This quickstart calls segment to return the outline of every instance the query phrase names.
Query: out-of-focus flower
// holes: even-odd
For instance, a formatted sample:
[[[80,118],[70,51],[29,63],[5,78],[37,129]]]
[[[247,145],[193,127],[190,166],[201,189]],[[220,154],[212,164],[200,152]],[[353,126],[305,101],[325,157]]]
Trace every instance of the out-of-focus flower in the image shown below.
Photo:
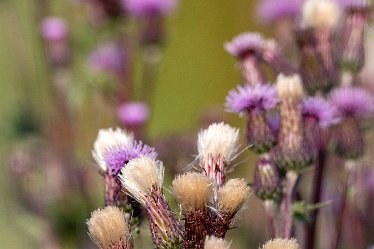
[[[234,90],[230,91],[226,101],[226,107],[228,111],[240,113],[247,112],[248,116],[247,129],[247,140],[252,149],[259,153],[267,152],[275,143],[275,138],[268,124],[266,116],[266,111],[275,107],[278,102],[277,91],[272,85],[268,84],[239,86]]]
[[[310,164],[312,155],[310,155],[305,143],[301,111],[302,113],[302,98],[304,93],[300,77],[297,74],[289,77],[283,75],[279,75],[277,81],[277,89],[280,100],[280,109],[281,123],[278,141],[278,145],[275,151],[275,161],[278,166],[283,169],[297,171]]]
[[[338,67],[337,54],[335,42],[335,32],[340,21],[342,12],[340,7],[335,0],[308,0],[304,2],[302,13],[302,26],[312,29],[317,42],[316,45],[317,51],[321,57],[325,71],[323,75],[326,81],[325,85],[330,87],[337,83],[338,79]]]
[[[373,95],[366,90],[362,88],[358,87],[343,87],[333,91],[330,96],[330,100],[336,107],[338,111],[340,116],[343,118],[347,116],[353,116],[358,118],[367,117],[373,113],[374,109],[374,99]]]
[[[364,0],[345,0],[343,4],[346,9],[346,15],[345,24],[343,30],[343,35],[342,39],[343,43],[343,53],[340,59],[340,63],[343,69],[351,72],[355,73],[360,71],[364,65],[365,59],[365,35],[371,13],[371,6],[370,1]]]
[[[225,240],[221,238],[219,238],[212,236],[207,236],[205,240],[204,249],[230,249],[230,243]]]
[[[253,85],[264,83],[264,76],[262,70],[260,66],[260,60],[262,55],[262,51],[264,43],[262,36],[258,33],[244,33],[239,35],[232,39],[232,41],[225,43],[224,48],[225,46],[226,51],[237,58],[240,62],[242,73],[242,77],[245,83]]]
[[[141,102],[128,102],[130,103],[125,103],[119,106],[117,110],[117,116],[121,123],[125,125],[125,126],[136,127],[142,126],[148,119],[149,117],[149,111],[148,107],[145,103]]]
[[[235,89],[230,91],[227,97],[226,102],[226,109],[231,112],[241,113],[248,111],[257,110],[262,111],[271,109],[275,107],[278,101],[277,92],[274,86],[267,84],[262,84],[260,85],[252,86],[246,85],[242,86],[240,85]]]
[[[363,89],[358,87],[343,87],[333,91],[330,96],[331,101],[336,107],[342,120],[335,130],[334,136],[336,144],[335,149],[336,153],[344,158],[355,159],[363,155],[365,148],[364,139],[360,125],[359,119],[370,116],[374,110],[374,99],[372,95]]]
[[[302,10],[302,18],[304,25],[318,29],[320,28],[333,29],[337,26],[341,16],[341,9],[336,1],[332,0],[308,0],[304,2]]]
[[[266,244],[262,246],[261,249],[300,249],[300,247],[296,239],[287,239],[275,238],[277,239],[273,239],[265,243]]]
[[[257,12],[261,20],[262,21],[267,23],[274,22],[278,21],[282,19],[289,18],[293,19],[299,15],[302,7],[303,1],[301,0],[262,0],[259,4],[257,8]]]
[[[243,33],[233,38],[233,40],[224,44],[224,47],[231,55],[236,57],[240,59],[246,56],[247,54],[252,53],[260,53],[263,47],[264,40],[263,39],[262,35],[258,33]]]
[[[67,23],[64,19],[57,17],[46,17],[42,22],[40,28],[41,34],[44,39],[50,41],[56,42],[57,41],[65,40],[69,32],[69,28]]]
[[[153,15],[155,14],[160,15],[164,15],[168,14],[174,10],[176,8],[177,4],[177,0],[122,0],[123,6],[125,10],[134,15],[138,16]]]
[[[131,235],[128,218],[118,207],[109,206],[103,209],[99,209],[95,211],[91,214],[91,218],[87,222],[88,230],[91,238],[99,247],[104,249],[115,248],[129,249],[133,248],[133,244],[131,240]]]
[[[98,49],[89,55],[89,64],[91,68],[97,71],[101,72],[105,72],[117,74],[122,74],[126,69],[126,54],[124,50],[118,45],[114,43],[106,43],[97,48]]]
[[[229,165],[234,158],[237,152],[239,145],[239,130],[236,128],[234,128],[229,125],[222,122],[223,123],[214,123],[209,126],[206,130],[202,130],[198,135],[197,148],[198,146],[198,155],[197,157],[204,174],[214,180],[217,185],[222,185],[224,182],[225,175],[227,172]]]
[[[146,208],[153,241],[156,248],[179,248],[181,245],[181,236],[180,225],[171,210],[162,191],[162,186],[164,174],[164,168],[162,163],[146,156],[143,156],[136,159],[131,160],[121,171],[119,175],[122,184],[130,193],[138,201]]]
[[[308,97],[303,101],[302,110],[302,114],[304,119],[308,119],[310,118],[314,120],[320,127],[327,127],[338,122],[339,120],[337,110],[334,105],[333,105],[328,101],[321,97]]]
[[[254,173],[253,186],[255,193],[259,198],[265,201],[270,200],[277,202],[280,200],[281,194],[281,183],[278,169],[275,164],[273,160],[269,159],[261,158],[257,160],[255,169]]]

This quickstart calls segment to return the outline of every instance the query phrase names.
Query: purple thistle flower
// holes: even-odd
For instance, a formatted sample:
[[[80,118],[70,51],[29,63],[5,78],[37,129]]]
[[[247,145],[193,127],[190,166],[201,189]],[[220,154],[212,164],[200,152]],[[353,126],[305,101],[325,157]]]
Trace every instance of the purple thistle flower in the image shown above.
[[[153,14],[158,14],[163,15],[168,14],[174,10],[176,8],[177,2],[176,0],[122,0],[123,5],[124,9],[133,15],[138,16],[143,16]]]
[[[145,103],[139,102],[130,102],[128,103],[123,104],[118,108],[117,113],[118,118],[124,125],[133,126],[138,126],[143,124],[148,120],[149,116],[149,111],[148,107]]]
[[[331,94],[330,97],[331,102],[335,105],[339,113],[340,117],[354,116],[355,117],[365,117],[369,116],[373,113],[374,109],[374,99],[372,95],[366,90],[362,88],[358,87],[345,87],[334,90]]]
[[[303,1],[301,0],[264,0],[262,1],[261,1],[257,8],[257,12],[261,20],[266,23],[278,21],[279,19],[286,18],[288,17],[293,18],[299,15],[302,7]]]
[[[42,22],[40,27],[40,31],[43,38],[49,41],[57,41],[65,39],[69,31],[68,25],[66,21],[58,17],[46,17]]]
[[[126,164],[131,160],[142,156],[146,156],[154,160],[157,156],[157,153],[154,148],[144,144],[140,141],[136,141],[129,145],[120,144],[107,150],[104,155],[104,160],[108,167],[108,174],[113,175],[111,176],[116,176],[124,166]]]
[[[227,52],[236,57],[243,57],[247,54],[253,52],[259,52],[263,47],[264,41],[262,36],[258,33],[251,33],[247,32],[249,33],[243,33],[237,36],[231,41],[224,44],[224,47]]]
[[[323,98],[321,97],[308,97],[303,101],[302,112],[303,117],[310,117],[316,120],[321,127],[327,127],[339,121],[338,114],[336,107],[334,106],[329,102]]]
[[[125,70],[126,58],[125,52],[122,48],[117,45],[113,43],[108,43],[103,45],[102,45],[95,51],[89,56],[89,63],[92,68],[100,72],[104,72],[121,73]]]
[[[230,91],[226,99],[226,108],[229,112],[240,113],[244,111],[257,110],[267,110],[275,107],[278,102],[277,92],[274,86],[267,84],[259,84],[254,86],[246,85],[243,86],[238,84],[237,88]]]

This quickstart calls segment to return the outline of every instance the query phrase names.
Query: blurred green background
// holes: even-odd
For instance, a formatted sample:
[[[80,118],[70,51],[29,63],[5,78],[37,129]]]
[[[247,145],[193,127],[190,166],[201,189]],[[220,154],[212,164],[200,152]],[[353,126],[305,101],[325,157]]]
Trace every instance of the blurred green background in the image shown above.
[[[181,0],[176,13],[167,19],[167,41],[164,57],[161,63],[154,99],[154,105],[149,126],[150,137],[155,138],[164,135],[184,131],[194,135],[200,129],[198,125],[201,118],[201,113],[212,106],[223,112],[223,105],[227,91],[239,82],[240,76],[233,59],[223,50],[223,43],[241,32],[255,30],[254,2],[247,0]],[[38,241],[42,225],[25,210],[14,204],[14,190],[10,184],[9,172],[6,166],[8,152],[22,139],[14,135],[14,121],[25,104],[37,117],[42,117],[49,109],[50,98],[48,91],[47,69],[37,23],[38,3],[44,2],[35,0],[0,0],[0,9],[1,36],[0,43],[0,108],[1,118],[0,122],[1,134],[0,143],[2,170],[0,177],[0,194],[2,198],[0,205],[0,234],[1,248],[39,248]],[[91,90],[88,82],[72,82],[78,90],[78,101],[82,102],[79,114],[80,130],[84,131],[79,137],[81,143],[77,152],[81,160],[87,163],[83,171],[95,171],[91,167],[92,161],[90,153],[98,128],[114,125],[110,120],[100,119],[100,115],[90,103]],[[62,0],[52,0],[48,2],[51,8],[50,14],[62,17],[71,25],[73,41],[78,41],[75,50],[86,49],[82,54],[90,51],[83,44],[91,42],[96,33],[85,24],[87,13],[75,6],[74,1]],[[253,224],[254,230],[242,229],[236,232],[234,237],[245,236],[244,245],[254,244],[258,245],[259,241],[248,242],[248,240],[263,232],[265,221],[261,224]],[[260,215],[258,201],[251,197],[249,203],[248,213],[255,212]],[[247,161],[235,175],[247,175],[251,173],[250,161]],[[241,120],[234,115],[228,115],[231,124],[242,126]],[[100,205],[102,193],[98,193],[96,205]],[[93,191],[99,190],[102,186],[96,186]],[[247,211],[242,217],[247,218]],[[75,63],[80,63],[79,59]]]

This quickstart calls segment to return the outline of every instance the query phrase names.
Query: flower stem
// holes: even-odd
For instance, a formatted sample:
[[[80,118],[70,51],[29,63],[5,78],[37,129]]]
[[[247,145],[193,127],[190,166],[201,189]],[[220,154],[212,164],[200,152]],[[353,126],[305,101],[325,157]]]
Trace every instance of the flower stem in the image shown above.
[[[296,183],[298,178],[298,174],[297,173],[292,171],[288,171],[286,175],[286,187],[285,191],[281,205],[281,236],[284,238],[290,238],[291,236],[292,226],[293,216],[292,207],[292,203],[294,198],[295,190]]]
[[[318,154],[318,162],[315,169],[315,173],[313,181],[312,203],[310,204],[316,204],[320,202],[321,202],[321,198],[323,183],[324,170],[326,161],[326,152],[324,148],[320,148]],[[316,229],[317,219],[318,217],[319,209],[315,209],[312,214],[312,218],[311,223],[306,225],[306,234],[305,241],[306,249],[313,249],[315,244]]]

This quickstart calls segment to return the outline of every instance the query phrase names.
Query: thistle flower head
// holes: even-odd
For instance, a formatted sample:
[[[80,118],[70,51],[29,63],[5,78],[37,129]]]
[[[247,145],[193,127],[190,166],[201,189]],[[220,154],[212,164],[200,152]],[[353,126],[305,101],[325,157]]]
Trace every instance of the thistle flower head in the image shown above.
[[[117,207],[109,206],[103,209],[99,209],[91,213],[91,218],[87,222],[89,234],[93,241],[103,249],[118,248],[130,249],[131,242],[130,241],[130,234],[128,220],[123,212]]]
[[[273,239],[265,243],[261,249],[300,249],[300,247],[296,239],[287,239],[275,238],[277,239]]]
[[[204,249],[229,249],[230,247],[230,243],[221,238],[219,238],[212,236],[207,236],[205,240]]]
[[[122,185],[129,191],[131,195],[141,203],[145,206],[147,196],[151,192],[154,187],[161,189],[163,181],[164,171],[164,167],[160,161],[156,161],[152,158],[147,156],[142,156],[128,162],[126,166],[121,171],[119,175]]]
[[[316,120],[318,124],[322,127],[327,127],[337,122],[338,121],[337,112],[336,108],[329,102],[323,98],[321,97],[308,97],[303,101],[302,112],[303,117],[310,117]]]
[[[257,160],[255,169],[254,173],[253,186],[255,193],[260,199],[265,200],[269,200],[278,201],[280,196],[280,192],[281,190],[280,185],[281,181],[280,180],[279,171],[275,164],[272,160],[264,159]]]
[[[138,16],[142,16],[155,14],[164,15],[168,14],[174,10],[176,8],[177,2],[176,0],[122,0],[125,10],[132,14],[133,15]]]
[[[42,22],[40,27],[40,31],[42,36],[45,40],[52,41],[56,41],[63,40],[67,35],[69,31],[68,25],[64,19],[57,17],[46,17]]]
[[[144,144],[140,141],[136,141],[126,146],[121,146],[115,147],[107,151],[104,156],[104,160],[107,166],[107,170],[110,175],[116,176],[119,172],[125,165],[127,163],[131,160],[142,156],[146,156],[154,160],[156,159],[157,153],[154,148]]]
[[[92,154],[93,157],[96,161],[99,167],[103,172],[107,172],[109,167],[105,159],[107,153],[113,150],[118,150],[118,148],[122,148],[126,147],[132,143],[133,143],[133,134],[119,128],[114,129],[112,128],[105,129],[100,129],[99,131],[93,147]]]
[[[374,99],[372,95],[366,90],[362,88],[358,87],[345,87],[334,90],[330,95],[330,99],[333,105],[335,105],[341,117],[353,116],[354,117],[366,117],[372,114],[374,110]]]
[[[261,21],[269,23],[270,22],[275,22],[281,19],[286,18],[293,18],[297,17],[300,13],[302,6],[303,1],[301,0],[262,0],[258,6],[257,9],[257,13],[259,13],[259,18],[260,16]]]
[[[263,37],[258,33],[244,33],[237,36],[231,41],[224,44],[224,48],[225,48],[227,52],[236,57],[240,58],[244,57],[249,53],[259,53],[262,49],[264,42]]]
[[[193,211],[199,209],[205,209],[213,195],[212,183],[210,179],[202,174],[190,172],[179,176],[173,180],[173,186],[174,194],[178,202],[181,204],[184,211]]]
[[[247,185],[246,181],[243,179],[231,179],[225,183],[225,185],[218,190],[218,202],[219,210],[222,211],[232,214],[235,214],[243,203],[244,203],[249,194],[249,188]]]
[[[128,103],[125,103],[120,106],[117,111],[117,116],[120,121],[125,125],[132,126],[139,126],[143,124],[148,120],[149,116],[149,111],[148,107],[145,103],[141,102],[132,102]]]
[[[230,112],[241,113],[245,111],[258,110],[267,110],[275,107],[278,101],[277,94],[275,87],[269,84],[260,84],[255,86],[247,85],[238,85],[237,88],[230,91],[226,99],[226,109]]]
[[[220,123],[214,123],[210,125],[207,129],[201,131],[198,135],[197,148],[198,146],[198,156],[202,161],[210,157],[216,158],[220,157],[226,162],[230,162],[233,160],[239,146],[238,142],[239,140],[239,130],[230,126],[222,122]]]
[[[110,42],[101,45],[93,52],[89,56],[88,60],[90,68],[94,70],[99,72],[120,73],[125,70],[126,62],[126,56],[125,52],[121,47],[116,44]]]
[[[305,25],[309,27],[327,29],[334,29],[338,25],[341,15],[341,11],[340,7],[335,0],[308,0],[304,2],[302,13],[302,18]]]
[[[286,76],[282,74],[278,74],[276,86],[279,98],[284,99],[291,97],[301,98],[302,97],[304,93],[302,84],[300,76],[296,74],[291,76]]]

